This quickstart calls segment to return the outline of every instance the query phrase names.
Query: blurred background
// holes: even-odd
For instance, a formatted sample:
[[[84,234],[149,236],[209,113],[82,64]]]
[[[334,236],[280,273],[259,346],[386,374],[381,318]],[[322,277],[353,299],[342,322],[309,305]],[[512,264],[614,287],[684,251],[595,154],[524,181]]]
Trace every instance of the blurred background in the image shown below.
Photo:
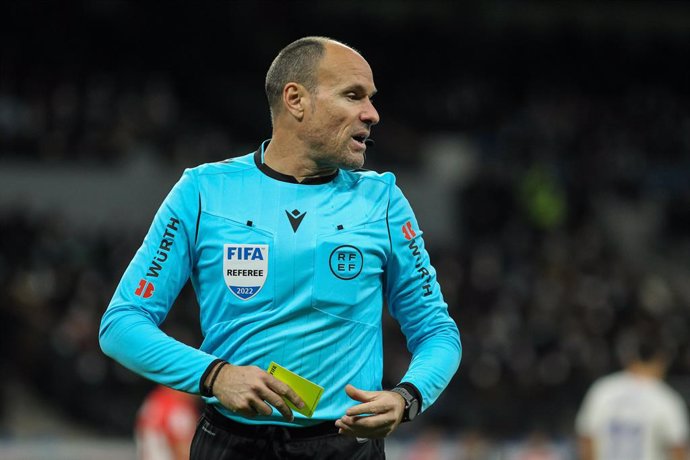
[[[0,458],[132,459],[134,414],[152,385],[103,356],[97,342],[98,324],[125,267],[140,244],[157,207],[186,167],[249,153],[271,134],[263,86],[265,72],[280,48],[303,35],[328,35],[358,48],[373,67],[381,123],[372,130],[377,145],[368,151],[367,168],[394,171],[416,212],[451,313],[462,333],[464,355],[460,370],[438,403],[412,425],[404,426],[388,444],[390,459],[574,458],[574,417],[585,391],[594,379],[619,368],[618,352],[640,321],[657,321],[675,354],[668,381],[688,399],[690,386],[690,3],[678,1],[500,1],[464,2],[410,1],[156,2],[149,4],[111,0],[63,2],[9,1],[0,5]],[[191,288],[185,288],[164,325],[167,332],[188,343],[199,345],[198,308]],[[386,384],[397,383],[410,358],[396,324],[385,317]]]

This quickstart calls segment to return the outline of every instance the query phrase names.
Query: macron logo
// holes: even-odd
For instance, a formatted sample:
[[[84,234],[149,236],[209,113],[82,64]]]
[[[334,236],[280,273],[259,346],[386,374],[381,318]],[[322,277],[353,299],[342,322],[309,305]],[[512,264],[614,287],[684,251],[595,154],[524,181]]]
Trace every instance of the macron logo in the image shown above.
[[[306,212],[302,213],[301,214],[299,210],[295,209],[290,213],[286,209],[285,212],[289,220],[292,227],[294,234],[297,231],[302,221],[306,215]]]

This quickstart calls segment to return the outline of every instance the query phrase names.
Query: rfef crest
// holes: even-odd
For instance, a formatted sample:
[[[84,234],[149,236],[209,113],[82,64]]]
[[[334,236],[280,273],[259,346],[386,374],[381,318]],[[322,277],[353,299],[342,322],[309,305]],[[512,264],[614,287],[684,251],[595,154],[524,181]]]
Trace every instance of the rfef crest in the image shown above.
[[[329,265],[332,273],[338,278],[344,280],[350,280],[355,278],[361,273],[363,266],[363,256],[361,251],[356,247],[349,245],[341,245],[333,250],[329,258]]]

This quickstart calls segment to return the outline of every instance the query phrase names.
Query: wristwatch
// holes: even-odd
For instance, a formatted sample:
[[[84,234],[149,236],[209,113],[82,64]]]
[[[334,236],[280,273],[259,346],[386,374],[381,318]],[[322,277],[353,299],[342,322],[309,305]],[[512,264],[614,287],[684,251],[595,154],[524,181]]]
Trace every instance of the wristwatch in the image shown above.
[[[395,392],[399,394],[404,398],[405,402],[405,406],[403,414],[402,422],[406,422],[411,421],[419,414],[420,408],[419,400],[414,396],[410,390],[403,386],[397,386],[389,391]]]

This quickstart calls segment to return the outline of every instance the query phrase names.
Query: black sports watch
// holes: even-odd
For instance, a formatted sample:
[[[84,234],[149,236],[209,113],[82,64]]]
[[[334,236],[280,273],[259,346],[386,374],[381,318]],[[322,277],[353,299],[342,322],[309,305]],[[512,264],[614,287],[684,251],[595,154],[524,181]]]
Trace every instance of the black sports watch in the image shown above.
[[[399,394],[404,398],[405,402],[405,406],[403,414],[402,422],[406,422],[411,421],[417,416],[420,410],[420,402],[418,398],[407,388],[405,386],[399,385],[390,390]]]

